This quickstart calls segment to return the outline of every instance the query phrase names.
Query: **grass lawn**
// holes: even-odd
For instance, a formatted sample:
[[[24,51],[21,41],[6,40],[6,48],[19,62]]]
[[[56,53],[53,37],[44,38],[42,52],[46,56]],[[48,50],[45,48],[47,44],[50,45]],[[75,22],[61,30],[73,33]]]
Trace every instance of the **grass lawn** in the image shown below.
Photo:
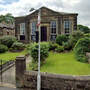
[[[56,53],[50,52],[49,56],[46,61],[46,62],[41,68],[41,72],[45,72],[54,73],[60,74],[75,75],[90,75],[90,64],[87,64],[79,62],[75,59],[74,54],[73,52],[66,53],[62,53],[58,54]]]
[[[16,57],[21,55],[25,55],[26,53],[25,49],[24,51],[20,52],[12,52],[0,53],[0,60],[2,60],[6,62],[7,61],[11,60],[15,60]]]

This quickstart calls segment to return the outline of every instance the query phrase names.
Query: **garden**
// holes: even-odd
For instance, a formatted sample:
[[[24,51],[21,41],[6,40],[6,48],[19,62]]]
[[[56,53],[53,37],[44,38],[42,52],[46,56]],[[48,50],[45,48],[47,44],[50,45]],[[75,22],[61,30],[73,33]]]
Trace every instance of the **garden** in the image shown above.
[[[9,61],[14,60],[15,60],[17,56],[24,55],[26,54],[25,45],[22,43],[17,41],[15,37],[9,36],[4,36],[0,38],[0,60],[2,60],[2,64],[3,64]]]
[[[58,74],[75,75],[90,75],[90,64],[88,62],[88,56],[87,58],[86,53],[89,52],[90,54],[90,34],[84,34],[84,33],[80,31],[75,31],[77,32],[72,33],[72,35],[61,35],[57,36],[55,41],[45,42],[41,42],[40,45],[40,49],[41,67],[41,72],[55,73]],[[28,71],[29,70],[32,70],[37,71],[38,64],[37,66],[38,60],[38,43],[36,43],[24,44],[16,40],[16,38],[11,36],[4,36],[0,38],[0,60],[2,60],[4,64],[5,63],[8,61],[15,60],[17,56],[29,54],[32,57],[30,62],[27,66]]]
[[[57,36],[56,41],[48,42],[41,42],[40,55],[41,53],[40,59],[41,57],[41,72],[55,73],[59,74],[74,75],[90,75],[90,64],[88,62],[88,58],[86,57],[86,53],[89,52],[90,52],[90,34],[84,34],[84,33],[80,31],[77,31],[75,32],[71,35],[70,36],[66,35],[61,35]],[[28,65],[27,69],[29,70],[33,70],[37,71],[38,64],[37,66],[38,58],[38,45],[37,43],[33,43],[32,45],[32,43],[28,45],[27,48],[28,53],[30,54],[32,58],[32,62]]]

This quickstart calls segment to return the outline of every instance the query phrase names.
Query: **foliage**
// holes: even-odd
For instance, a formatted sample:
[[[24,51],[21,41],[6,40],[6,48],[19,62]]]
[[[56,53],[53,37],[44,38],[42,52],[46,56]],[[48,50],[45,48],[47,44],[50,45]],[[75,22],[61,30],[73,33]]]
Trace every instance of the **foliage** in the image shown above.
[[[84,33],[80,31],[75,31],[75,33],[74,31],[70,37],[69,41],[68,41],[71,47],[74,48],[75,45],[79,39],[84,37]]]
[[[11,47],[12,50],[24,50],[25,46],[23,43],[19,42],[14,42],[12,46]]]
[[[64,35],[60,35],[56,37],[56,43],[60,45],[64,44],[63,43],[63,42],[67,42],[68,40],[68,36]]]
[[[72,45],[70,41],[70,40],[67,42],[63,42],[64,51],[65,50],[71,50],[72,49]]]
[[[12,45],[16,40],[16,38],[12,36],[4,36],[0,38],[0,43],[6,45],[9,49]]]
[[[8,13],[5,15],[0,15],[0,23],[4,22],[8,24],[13,24],[14,22],[14,16],[13,18],[12,14]]]
[[[59,46],[54,50],[59,53],[64,51],[64,47],[63,46]]]
[[[83,32],[86,33],[90,33],[90,28],[86,26],[82,25],[78,25],[78,29]]]
[[[86,37],[81,39],[77,42],[77,43],[74,48],[75,55],[78,61],[85,62],[87,62],[86,52],[90,52],[90,38]]]
[[[8,47],[4,45],[0,44],[0,53],[3,53],[7,51],[8,49]]]
[[[50,52],[52,49],[54,52],[55,48],[57,48],[59,45],[57,43],[53,42],[49,42],[49,48]]]
[[[49,51],[49,44],[45,42],[41,42],[43,43],[40,43],[40,54],[41,62],[44,62],[47,57],[48,57]],[[39,44],[35,43],[31,46],[30,51],[31,51],[30,53],[31,57],[32,55],[33,61],[37,62],[38,60],[38,45]]]
[[[90,33],[86,34],[84,34],[84,37],[89,37],[90,39]]]

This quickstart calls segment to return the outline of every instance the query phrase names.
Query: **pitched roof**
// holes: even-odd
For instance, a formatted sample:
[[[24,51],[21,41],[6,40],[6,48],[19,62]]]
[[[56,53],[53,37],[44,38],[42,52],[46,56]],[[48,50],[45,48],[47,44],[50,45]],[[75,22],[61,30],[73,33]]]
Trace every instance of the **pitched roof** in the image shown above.
[[[57,13],[61,15],[78,15],[78,13],[73,13],[61,12],[55,11],[49,8],[42,6],[44,7],[42,7],[31,12],[29,13],[31,14],[23,16],[15,17],[16,18],[24,18],[31,15],[36,12],[38,12],[39,9],[43,9],[44,8],[49,10],[55,13]]]

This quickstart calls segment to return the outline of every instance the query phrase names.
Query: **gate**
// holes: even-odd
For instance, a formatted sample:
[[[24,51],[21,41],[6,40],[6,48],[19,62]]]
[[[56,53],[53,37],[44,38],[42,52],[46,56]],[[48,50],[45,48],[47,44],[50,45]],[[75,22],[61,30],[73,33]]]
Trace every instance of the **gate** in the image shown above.
[[[13,61],[3,62],[1,59],[0,62],[0,84],[3,85],[14,85],[14,87],[16,83],[15,80],[15,61]]]

